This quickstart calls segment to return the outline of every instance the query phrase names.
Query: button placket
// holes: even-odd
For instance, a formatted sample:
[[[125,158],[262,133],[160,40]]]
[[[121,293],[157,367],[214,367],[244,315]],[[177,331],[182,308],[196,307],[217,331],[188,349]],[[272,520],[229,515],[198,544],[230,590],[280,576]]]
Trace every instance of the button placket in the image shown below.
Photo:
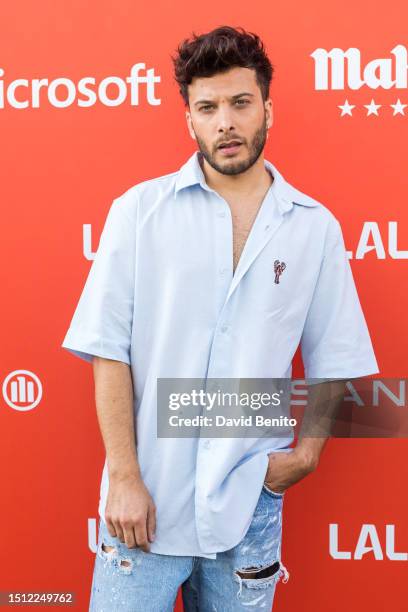
[[[232,220],[228,203],[217,193],[213,191],[214,196],[217,201],[213,203],[215,210],[216,220],[214,225],[215,237],[216,276],[217,290],[217,318],[221,316],[226,297],[230,288],[233,276],[232,272],[233,264],[233,243]]]

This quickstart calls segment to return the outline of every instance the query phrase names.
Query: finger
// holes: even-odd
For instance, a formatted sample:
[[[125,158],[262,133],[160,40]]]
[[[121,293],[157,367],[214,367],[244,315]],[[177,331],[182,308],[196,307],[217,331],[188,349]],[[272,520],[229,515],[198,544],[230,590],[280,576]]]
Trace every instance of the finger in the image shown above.
[[[114,527],[116,531],[118,539],[123,543],[124,543],[124,536],[121,524],[119,520],[113,520]]]
[[[112,537],[117,537],[117,535],[114,523],[113,522],[110,518],[105,518],[106,525],[109,533]]]
[[[136,546],[136,542],[135,535],[133,527],[133,525],[127,524],[126,525],[122,524],[123,531],[124,535],[125,543],[128,548],[135,548]]]
[[[146,526],[147,520],[147,516],[143,521],[138,523],[135,527],[135,531],[137,546],[146,552],[150,551],[149,543],[147,537],[147,530]]]
[[[155,540],[156,524],[156,510],[155,506],[151,505],[149,508],[147,519],[147,532],[149,541],[152,542]]]

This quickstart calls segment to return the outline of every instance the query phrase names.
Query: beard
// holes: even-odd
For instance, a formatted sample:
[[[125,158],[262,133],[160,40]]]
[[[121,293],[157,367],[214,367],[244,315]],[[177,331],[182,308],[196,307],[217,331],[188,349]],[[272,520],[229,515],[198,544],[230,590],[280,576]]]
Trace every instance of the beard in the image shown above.
[[[249,153],[248,158],[241,161],[227,160],[221,164],[216,161],[215,157],[216,153],[212,153],[201,138],[196,133],[196,140],[201,153],[211,167],[222,174],[227,175],[237,175],[246,171],[255,163],[263,151],[267,137],[267,133],[266,116],[265,116],[262,126],[256,131],[254,136],[248,145]],[[240,145],[245,147],[245,141]]]

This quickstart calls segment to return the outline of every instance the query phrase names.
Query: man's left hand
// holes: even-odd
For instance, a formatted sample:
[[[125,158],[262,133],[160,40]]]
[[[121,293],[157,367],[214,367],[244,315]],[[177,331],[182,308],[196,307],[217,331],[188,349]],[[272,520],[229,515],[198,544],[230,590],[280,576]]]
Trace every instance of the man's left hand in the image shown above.
[[[316,469],[317,465],[317,459],[312,456],[308,456],[296,448],[290,452],[273,452],[269,454],[269,463],[264,482],[267,487],[278,493],[283,493],[288,487],[297,482]]]

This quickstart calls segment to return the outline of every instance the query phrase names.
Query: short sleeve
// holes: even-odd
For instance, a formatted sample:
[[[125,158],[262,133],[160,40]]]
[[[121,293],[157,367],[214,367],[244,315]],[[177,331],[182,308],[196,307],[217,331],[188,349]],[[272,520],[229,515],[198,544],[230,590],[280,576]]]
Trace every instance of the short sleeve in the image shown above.
[[[333,217],[329,226],[323,258],[316,286],[306,318],[301,340],[301,349],[306,378],[348,379],[378,373],[379,371],[370,336],[355,285],[345,246],[342,232],[339,222]]]
[[[133,309],[136,226],[125,211],[120,199],[115,199],[110,208],[101,235],[97,251],[64,340],[61,346],[73,354],[91,363],[94,355],[124,362],[130,365],[130,353]]]

